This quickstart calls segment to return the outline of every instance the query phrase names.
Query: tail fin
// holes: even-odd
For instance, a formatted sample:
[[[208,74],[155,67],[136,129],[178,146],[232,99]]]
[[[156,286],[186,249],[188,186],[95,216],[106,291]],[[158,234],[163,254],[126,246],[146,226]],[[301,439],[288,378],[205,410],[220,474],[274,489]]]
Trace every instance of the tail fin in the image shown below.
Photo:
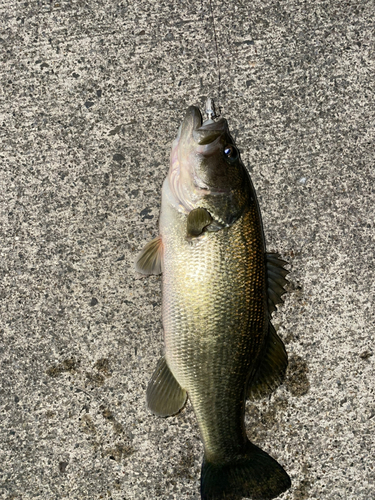
[[[210,463],[204,459],[202,467],[201,480],[201,500],[239,500],[244,497],[253,500],[267,500],[275,498],[291,486],[291,482],[289,477],[283,468],[272,458],[266,453],[248,441],[245,453],[234,460],[223,464]]]

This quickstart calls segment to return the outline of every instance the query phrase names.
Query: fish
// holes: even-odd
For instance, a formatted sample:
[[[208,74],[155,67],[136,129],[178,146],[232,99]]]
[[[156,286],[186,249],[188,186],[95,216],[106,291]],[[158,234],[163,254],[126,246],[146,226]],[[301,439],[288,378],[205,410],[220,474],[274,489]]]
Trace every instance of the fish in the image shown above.
[[[284,345],[271,323],[271,314],[282,299],[287,284],[285,262],[275,253],[267,253],[260,210],[253,184],[224,117],[216,118],[212,111],[213,101],[207,100],[208,117],[204,122],[200,109],[194,105],[188,108],[172,146],[169,170],[163,184],[158,236],[144,246],[135,262],[135,270],[143,275],[162,274],[162,320],[164,333],[165,353],[158,362],[146,391],[148,408],[155,415],[165,417],[174,415],[181,411],[189,398],[197,420],[204,449],[201,477],[201,500],[273,499],[291,487],[290,477],[278,462],[248,439],[245,426],[245,407],[247,398],[262,397],[275,389],[283,380],[288,362]]]

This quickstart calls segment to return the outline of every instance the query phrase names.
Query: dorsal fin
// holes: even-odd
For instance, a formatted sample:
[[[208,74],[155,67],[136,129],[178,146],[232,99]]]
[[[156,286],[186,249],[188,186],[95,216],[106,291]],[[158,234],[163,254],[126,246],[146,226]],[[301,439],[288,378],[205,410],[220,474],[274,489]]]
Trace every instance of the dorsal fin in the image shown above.
[[[283,302],[282,295],[287,292],[283,288],[289,281],[284,277],[290,272],[283,267],[288,263],[280,258],[278,254],[274,253],[266,253],[266,261],[267,283],[268,306],[270,315],[276,309],[276,305]]]
[[[151,241],[146,244],[138,256],[135,263],[135,270],[140,273],[145,275],[154,274],[160,274],[162,271],[162,259],[163,245],[161,236],[158,236]]]

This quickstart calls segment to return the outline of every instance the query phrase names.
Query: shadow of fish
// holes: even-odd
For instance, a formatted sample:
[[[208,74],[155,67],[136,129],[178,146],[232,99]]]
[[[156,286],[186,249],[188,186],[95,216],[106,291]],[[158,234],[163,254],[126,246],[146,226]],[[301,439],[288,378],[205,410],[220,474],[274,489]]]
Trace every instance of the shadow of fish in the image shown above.
[[[162,302],[165,354],[158,363],[147,390],[148,407],[155,415],[168,416],[178,413],[189,397],[197,419],[204,448],[204,457],[201,475],[201,496],[203,500],[240,499],[245,496],[254,499],[273,499],[291,486],[289,476],[275,460],[248,440],[244,425],[245,403],[247,396],[261,396],[276,388],[283,378],[288,363],[285,348],[270,322],[270,316],[284,291],[287,271],[282,267],[285,263],[275,254],[266,254],[261,218],[255,191],[232,138],[225,119],[203,121],[198,107],[190,106],[187,111],[172,147],[169,173],[163,184],[159,236],[146,245],[136,260],[136,271],[145,274],[162,274],[163,297]]]

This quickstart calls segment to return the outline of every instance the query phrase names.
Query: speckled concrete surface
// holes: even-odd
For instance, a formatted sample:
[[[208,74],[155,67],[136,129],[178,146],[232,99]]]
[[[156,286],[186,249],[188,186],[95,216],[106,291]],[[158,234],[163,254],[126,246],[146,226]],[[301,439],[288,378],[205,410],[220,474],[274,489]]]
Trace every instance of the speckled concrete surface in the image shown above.
[[[141,279],[133,271],[134,258],[145,242],[156,235],[161,185],[167,171],[170,146],[188,104],[203,104],[206,95],[217,96],[217,75],[212,24],[208,1],[112,1],[4,2],[0,4],[1,44],[0,160],[1,266],[1,355],[0,492],[3,499],[199,499],[199,478],[202,453],[195,417],[189,405],[179,416],[161,420],[147,413],[144,390],[162,349],[160,277]],[[291,359],[287,380],[270,398],[248,404],[247,420],[249,437],[282,463],[293,479],[293,487],[279,498],[286,500],[317,499],[369,500],[374,497],[375,486],[374,253],[374,28],[375,6],[373,1],[263,1],[241,2],[213,1],[222,78],[221,108],[231,127],[258,192],[269,250],[278,250],[291,266],[289,294],[273,320],[285,342]]]

